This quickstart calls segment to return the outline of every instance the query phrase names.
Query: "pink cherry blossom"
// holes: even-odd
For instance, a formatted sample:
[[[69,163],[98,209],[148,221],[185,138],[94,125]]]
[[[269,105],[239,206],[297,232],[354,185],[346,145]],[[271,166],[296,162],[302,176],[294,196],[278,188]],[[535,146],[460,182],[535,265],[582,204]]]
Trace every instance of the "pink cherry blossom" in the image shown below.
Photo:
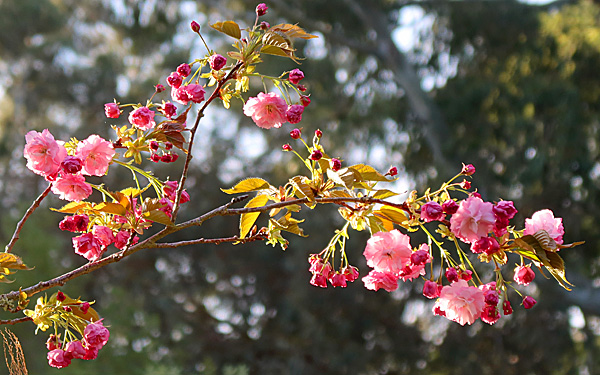
[[[395,291],[398,287],[398,278],[395,274],[388,272],[379,272],[372,270],[368,275],[362,278],[364,284],[366,289],[377,291],[381,288],[389,292]]]
[[[123,250],[127,244],[130,238],[131,234],[131,232],[126,230],[122,230],[116,233],[114,243],[118,249]],[[139,240],[139,236],[135,236],[132,241],[132,245],[136,244]]]
[[[258,126],[265,129],[278,128],[287,121],[286,117],[287,105],[285,101],[275,93],[259,93],[257,97],[252,97],[248,99],[244,105],[243,110],[245,115],[251,117],[256,124]]]
[[[534,298],[530,296],[525,296],[522,302],[522,303],[525,309],[531,309],[537,302]]]
[[[106,103],[104,106],[105,110],[105,114],[107,118],[117,118],[120,116],[121,112],[117,103]]]
[[[114,242],[115,238],[111,229],[108,227],[100,225],[94,225],[92,229],[92,232],[94,236],[104,247],[108,246]]]
[[[83,359],[86,360],[93,360],[97,358],[99,349],[98,347],[90,346],[89,345],[85,347],[86,353]]]
[[[293,69],[293,70],[289,72],[289,81],[294,84],[297,84],[305,77],[303,72],[301,70],[297,69]]]
[[[532,235],[541,230],[545,230],[556,243],[561,244],[563,243],[564,227],[563,228],[562,218],[555,218],[553,212],[547,208],[534,213],[531,218],[525,220],[525,229],[523,233],[525,235]]]
[[[524,286],[528,285],[534,280],[535,276],[535,272],[531,269],[530,265],[526,265],[528,266],[517,266],[514,271],[514,281],[521,285],[525,285]]]
[[[304,110],[304,106],[302,105],[292,105],[287,109],[286,114],[286,118],[288,122],[292,124],[296,124],[300,122],[302,119],[302,115]]]
[[[61,349],[55,349],[48,352],[47,357],[49,365],[56,368],[63,368],[69,366],[71,363],[71,356]]]
[[[166,195],[164,196],[173,202],[174,202],[176,198],[176,194],[178,186],[178,181],[166,181],[164,186],[163,187],[163,193]],[[183,191],[180,199],[180,203],[185,203],[189,201],[190,201],[190,197],[188,193],[184,190]]]
[[[90,346],[100,349],[108,342],[110,335],[109,331],[103,324],[101,320],[87,325],[84,331],[84,338],[86,343]]]
[[[78,359],[82,359],[85,357],[86,351],[81,342],[82,341],[76,340],[78,341],[72,341],[66,344],[65,349],[65,353],[72,358]]]
[[[26,134],[26,144],[24,150],[24,156],[27,160],[27,168],[39,175],[46,177],[56,175],[60,168],[61,163],[67,155],[66,149],[64,148],[63,144],[56,141],[48,129],[44,129],[41,133],[35,131],[31,131]]]
[[[190,84],[177,88],[173,87],[171,93],[172,100],[184,105],[188,105],[190,101],[195,103],[199,103],[204,101],[205,91],[202,85],[194,84]]]
[[[441,220],[445,216],[444,211],[442,207],[438,202],[430,201],[421,206],[421,218],[426,222]]]
[[[450,219],[451,231],[460,239],[467,243],[473,243],[484,237],[494,228],[495,220],[493,209],[493,204],[489,202],[484,202],[480,197],[472,196],[461,202],[457,211]]]
[[[103,247],[101,242],[91,233],[85,233],[72,239],[73,246],[76,254],[80,255],[89,260],[90,261],[95,261],[100,258],[105,250],[105,247]]]
[[[70,201],[80,201],[87,198],[92,192],[92,186],[85,182],[85,178],[83,176],[79,175],[66,174],[65,176],[59,178],[52,183],[51,191],[62,199]]]
[[[219,54],[214,54],[210,56],[209,61],[210,68],[216,71],[220,70],[221,69],[226,65],[227,61],[227,59],[223,56]]]
[[[154,128],[156,124],[154,120],[155,113],[147,107],[145,105],[144,107],[140,107],[132,111],[129,116],[129,122],[133,125],[139,129],[144,130],[148,130]]]
[[[338,287],[338,286],[343,288],[347,287],[347,282],[346,278],[344,274],[339,272],[334,272],[329,278],[329,280],[333,287]]]
[[[410,244],[410,237],[402,233],[396,229],[389,232],[379,232],[375,234],[367,241],[367,245],[363,253],[367,261],[367,265],[373,268],[378,272],[390,272],[396,274],[400,272],[410,261],[412,250]]]
[[[433,281],[427,280],[424,285],[423,290],[423,295],[428,298],[431,299],[436,298],[440,296],[441,288],[442,290],[441,285]]]
[[[500,317],[500,315],[498,311],[498,308],[494,305],[486,305],[481,314],[481,320],[486,323],[492,325],[498,321]]]
[[[471,324],[480,316],[485,307],[484,292],[476,287],[469,286],[465,280],[460,280],[448,286],[444,286],[441,291],[439,299],[436,302],[435,307],[444,312],[445,317],[462,325]]]
[[[100,136],[94,134],[91,135],[85,140],[78,143],[76,154],[83,162],[82,174],[93,176],[101,176],[105,175],[112,160],[115,154],[115,151],[111,142],[106,141]]]

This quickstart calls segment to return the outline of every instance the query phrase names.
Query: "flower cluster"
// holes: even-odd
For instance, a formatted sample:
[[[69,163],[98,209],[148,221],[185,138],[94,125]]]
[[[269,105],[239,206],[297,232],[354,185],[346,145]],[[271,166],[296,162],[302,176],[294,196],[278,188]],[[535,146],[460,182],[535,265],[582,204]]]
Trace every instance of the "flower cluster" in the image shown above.
[[[85,328],[82,340],[75,340],[65,343],[60,341],[59,337],[52,334],[47,342],[48,353],[47,357],[49,365],[56,368],[63,368],[69,366],[73,359],[93,360],[97,358],[99,350],[108,342],[110,334],[107,328],[103,326],[102,320],[88,324]]]
[[[115,154],[112,144],[97,135],[91,135],[85,140],[81,141],[73,140],[66,144],[61,141],[57,141],[47,128],[41,132],[31,131],[26,134],[26,144],[24,150],[24,155],[27,160],[27,166],[30,170],[52,182],[51,191],[62,199],[70,201],[80,201],[92,194],[92,186],[86,181],[84,176],[102,176],[106,174]]]

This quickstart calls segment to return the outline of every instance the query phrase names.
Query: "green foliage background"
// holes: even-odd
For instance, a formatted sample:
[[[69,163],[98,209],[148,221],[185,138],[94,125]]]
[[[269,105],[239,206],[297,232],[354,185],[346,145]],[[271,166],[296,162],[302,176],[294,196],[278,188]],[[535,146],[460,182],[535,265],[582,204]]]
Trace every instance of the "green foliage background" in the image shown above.
[[[145,251],[65,286],[63,291],[92,301],[111,329],[111,340],[95,362],[74,361],[68,369],[52,370],[45,361],[44,335],[34,336],[31,323],[12,327],[23,344],[30,374],[101,374],[462,374],[468,372],[487,374],[592,374],[600,371],[598,339],[600,332],[600,298],[598,291],[600,150],[598,145],[600,80],[600,7],[591,1],[557,1],[542,6],[510,1],[425,1],[421,2],[337,0],[274,1],[269,4],[268,22],[293,22],[321,35],[320,44],[297,44],[313,99],[301,123],[307,134],[322,128],[328,153],[351,162],[367,162],[383,170],[395,164],[412,187],[434,186],[457,172],[462,161],[477,166],[474,182],[486,200],[511,199],[521,211],[513,221],[518,227],[534,211],[548,207],[565,220],[566,241],[586,240],[586,246],[564,251],[568,277],[577,287],[569,293],[539,275],[529,291],[540,302],[525,314],[514,295],[515,314],[492,327],[479,323],[464,328],[429,313],[431,304],[420,296],[421,282],[405,284],[394,294],[366,291],[359,281],[343,290],[320,290],[309,285],[308,254],[320,251],[341,221],[333,208],[305,214],[307,238],[292,238],[287,252],[261,244],[206,246]],[[201,23],[211,46],[218,50],[232,42],[206,28],[208,22],[230,19],[253,23],[255,3],[247,1],[148,1],[0,0],[0,192],[2,240],[7,243],[20,216],[44,187],[44,182],[26,170],[22,151],[26,131],[49,128],[57,138],[84,137],[91,133],[110,136],[110,122],[103,116],[102,105],[115,97],[122,103],[143,101],[175,66],[190,59],[189,50],[204,54],[201,44],[188,29],[192,18]],[[188,189],[192,198],[181,216],[191,218],[229,200],[218,188],[230,186],[239,177],[253,175],[281,184],[301,168],[290,156],[279,151],[291,128],[268,132],[257,129],[250,119],[241,116],[238,102],[228,114],[216,109],[205,118]],[[70,238],[56,229],[60,216],[41,208],[28,223],[15,250],[34,271],[17,273],[15,284],[0,286],[3,291],[45,280],[84,263],[71,249]],[[222,217],[176,239],[227,236],[236,233],[236,219]],[[410,14],[419,14],[410,50],[399,49],[391,36]],[[361,257],[367,234],[353,232],[348,251],[364,276],[366,267]],[[266,61],[264,71],[276,74],[296,66],[275,56]],[[111,175],[111,186],[127,186],[128,173]],[[257,148],[242,141],[249,138],[265,146]],[[44,209],[62,204],[55,199],[45,203]],[[156,174],[178,173],[159,166]]]

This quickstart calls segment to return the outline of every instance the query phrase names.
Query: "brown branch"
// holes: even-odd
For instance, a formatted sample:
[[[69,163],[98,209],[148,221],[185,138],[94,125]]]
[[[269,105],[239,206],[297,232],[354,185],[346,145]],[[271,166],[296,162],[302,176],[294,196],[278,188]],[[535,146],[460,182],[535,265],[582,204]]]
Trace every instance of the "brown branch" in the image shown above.
[[[221,89],[226,82],[233,78],[235,74],[243,64],[243,61],[238,61],[236,64],[222,80],[218,82],[217,86],[213,91],[209,99],[205,101],[201,108],[199,109],[193,126],[190,132],[190,136],[188,146],[186,158],[181,177],[178,184],[178,188],[176,192],[176,198],[173,206],[172,215],[172,221],[174,222],[177,216],[180,207],[181,197],[187,177],[192,157],[192,149],[194,142],[196,132],[200,121],[204,114],[205,109],[210,105],[212,101],[218,97]]]
[[[14,325],[25,322],[30,321],[32,321],[32,318],[28,317],[20,317],[22,318],[18,318],[9,320],[0,320],[0,325]]]
[[[5,248],[5,252],[10,253],[15,244],[18,240],[22,229],[25,223],[28,219],[31,214],[38,208],[42,201],[49,193],[52,185],[51,182],[48,186],[38,197],[32,204],[26,212],[23,217],[18,223],[16,227],[15,231],[9,243]]]
[[[0,299],[18,299],[20,292],[24,292],[29,297],[56,286],[62,285],[75,278],[92,272],[107,265],[118,262],[124,258],[141,250],[151,248],[169,248],[204,243],[215,243],[240,241],[242,243],[265,239],[264,235],[260,233],[245,239],[240,239],[236,236],[216,239],[200,239],[170,243],[156,243],[161,239],[168,235],[193,226],[199,226],[205,221],[217,216],[229,216],[255,212],[267,212],[274,208],[280,208],[309,202],[307,198],[278,202],[259,207],[229,208],[234,204],[247,199],[249,195],[244,195],[232,199],[227,203],[199,217],[174,226],[167,227],[143,241],[124,250],[110,255],[93,262],[90,262],[62,275],[46,281],[39,282],[32,286],[0,295]],[[350,197],[329,197],[315,198],[315,202],[324,204],[329,203],[340,204],[346,202],[361,204],[381,204],[402,209],[408,209],[405,203],[398,204],[366,196],[358,198]]]
[[[201,238],[193,240],[181,241],[169,243],[158,243],[154,244],[153,248],[173,248],[192,245],[201,244],[214,244],[218,245],[222,243],[236,242],[243,244],[256,241],[265,240],[268,238],[265,234],[257,234],[252,236],[244,238],[240,238],[236,236],[222,238],[208,239]]]

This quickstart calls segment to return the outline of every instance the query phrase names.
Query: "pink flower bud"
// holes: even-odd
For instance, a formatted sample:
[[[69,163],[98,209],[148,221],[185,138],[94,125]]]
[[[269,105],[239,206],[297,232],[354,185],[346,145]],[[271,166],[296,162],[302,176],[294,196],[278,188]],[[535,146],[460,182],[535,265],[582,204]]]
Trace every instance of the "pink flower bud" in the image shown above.
[[[484,252],[489,255],[496,253],[499,249],[499,245],[496,239],[492,237],[483,237],[471,244],[471,251],[476,254]]]
[[[460,183],[460,187],[466,190],[470,189],[471,187],[471,182],[466,180],[464,180]]]
[[[151,140],[149,147],[150,145],[150,149],[155,151],[159,149],[159,146],[158,142],[153,140],[152,142]]]
[[[164,144],[165,149],[167,150],[171,150],[173,148],[173,144],[171,142],[167,141]]]
[[[192,21],[190,25],[191,29],[196,33],[198,33],[200,29],[200,25],[195,21]]]
[[[429,252],[426,250],[421,249],[411,253],[410,259],[412,264],[415,265],[421,265],[427,263],[427,262],[430,258]]]
[[[296,68],[296,69],[293,70],[289,72],[289,81],[294,84],[298,84],[304,77],[304,73],[300,70]]]
[[[310,158],[310,159],[315,161],[320,160],[323,156],[322,152],[319,150],[315,150],[311,153]]]
[[[397,175],[398,173],[398,171],[396,167],[392,167],[388,170],[387,175],[393,176],[392,177]]]
[[[165,91],[165,89],[164,85],[161,84],[157,84],[155,87],[155,89],[156,93],[160,93],[164,91]]]
[[[503,303],[503,311],[504,315],[509,315],[513,313],[513,310],[509,301],[507,300],[506,299]]]
[[[191,69],[190,65],[186,63],[183,63],[179,65],[176,70],[178,74],[179,74],[183,77],[186,77],[190,75],[191,73]]]
[[[68,155],[70,156],[65,157],[61,164],[61,169],[66,173],[71,174],[75,174],[81,171],[83,167],[83,163],[81,159],[77,157]]]
[[[262,21],[260,24],[260,29],[264,31],[270,28],[270,24],[268,22]]]
[[[307,90],[306,86],[302,85],[303,84],[298,84],[297,87],[299,91],[304,92]]]
[[[181,86],[183,82],[183,78],[180,74],[176,72],[172,72],[166,80],[169,86],[173,88],[177,89]]]
[[[421,218],[426,222],[441,220],[445,215],[442,207],[438,202],[430,201],[421,206]]]
[[[475,168],[472,164],[468,164],[468,165],[463,164],[463,167],[461,171],[461,174],[468,176],[469,176],[475,173]]]
[[[292,105],[287,109],[286,114],[286,118],[288,122],[292,124],[296,124],[300,122],[302,119],[302,114],[304,110],[304,106],[302,105]]]
[[[339,272],[334,272],[329,278],[330,284],[334,287],[338,287],[338,286],[343,288],[347,287],[347,281],[345,275]]]
[[[433,281],[427,280],[424,285],[423,291],[423,295],[427,298],[431,299],[439,297],[440,295],[441,288],[440,287],[437,283]]]
[[[524,298],[522,303],[525,309],[531,309],[537,302],[534,298],[530,296],[527,296]]]
[[[315,132],[315,136],[318,138],[321,138],[323,134],[321,130],[319,129],[318,128]]]
[[[85,327],[84,332],[84,338],[86,342],[89,346],[95,347],[99,349],[103,347],[108,341],[110,336],[109,330],[103,326],[102,320],[89,324]]]
[[[214,54],[210,56],[209,61],[210,68],[216,71],[218,71],[222,69],[226,64],[227,63],[227,59],[223,56],[219,54]]]
[[[107,103],[104,105],[105,109],[105,114],[107,118],[117,118],[119,117],[121,112],[117,103]]]
[[[314,273],[310,281],[310,284],[314,286],[317,286],[323,288],[327,288],[327,278],[323,275],[318,273]]]
[[[457,212],[459,207],[459,205],[453,200],[448,200],[443,203],[442,206],[443,211],[451,215]]]
[[[302,105],[306,107],[307,106],[311,103],[311,101],[310,97],[305,95],[301,95],[300,98],[300,102],[301,100]]]
[[[461,280],[470,281],[472,278],[472,271],[470,270],[463,270],[461,269],[459,273],[459,277]]]
[[[294,139],[299,139],[301,135],[301,130],[296,128],[291,131],[290,132],[290,136]]]
[[[499,299],[498,293],[494,290],[489,290],[484,292],[484,299],[486,304],[494,306],[497,306]]]
[[[521,285],[525,285],[524,286],[528,285],[534,280],[535,276],[535,272],[531,269],[530,265],[526,265],[528,266],[517,266],[514,271],[514,281]]]
[[[46,348],[47,346],[48,351],[53,351],[51,350],[59,349],[61,345],[59,338],[56,336],[57,335],[51,334],[46,343]]]
[[[359,276],[359,272],[357,268],[353,266],[348,266],[343,269],[343,273],[345,277],[348,282],[352,282],[356,280]]]
[[[87,314],[88,310],[89,310],[90,306],[89,302],[85,302],[80,305],[80,309],[81,311],[84,315]]]
[[[161,161],[161,159],[160,155],[159,155],[155,153],[153,153],[150,158],[150,160],[156,163],[159,163],[157,162]]]
[[[162,106],[161,111],[167,118],[172,118],[176,113],[177,109],[175,105],[169,102],[167,102]]]
[[[65,301],[66,297],[62,291],[58,291],[57,293],[57,297],[56,297],[58,301],[63,302],[61,301]]]
[[[481,320],[488,324],[492,325],[498,321],[500,317],[500,316],[496,307],[496,306],[491,305],[487,305],[483,310],[481,314]]]
[[[259,3],[256,8],[256,13],[258,17],[262,16],[266,14],[268,9],[267,5],[264,3]]]
[[[445,275],[449,282],[457,282],[459,279],[457,270],[454,268],[448,268],[445,273]]]
[[[282,147],[282,150],[285,151],[292,151],[292,147],[288,144],[284,144]]]
[[[335,172],[341,169],[341,162],[339,159],[333,158],[331,159],[330,160],[330,168]]]
[[[68,367],[71,363],[71,356],[67,354],[64,350],[60,349],[55,349],[48,352],[47,356],[48,362],[51,367],[60,368]]]

